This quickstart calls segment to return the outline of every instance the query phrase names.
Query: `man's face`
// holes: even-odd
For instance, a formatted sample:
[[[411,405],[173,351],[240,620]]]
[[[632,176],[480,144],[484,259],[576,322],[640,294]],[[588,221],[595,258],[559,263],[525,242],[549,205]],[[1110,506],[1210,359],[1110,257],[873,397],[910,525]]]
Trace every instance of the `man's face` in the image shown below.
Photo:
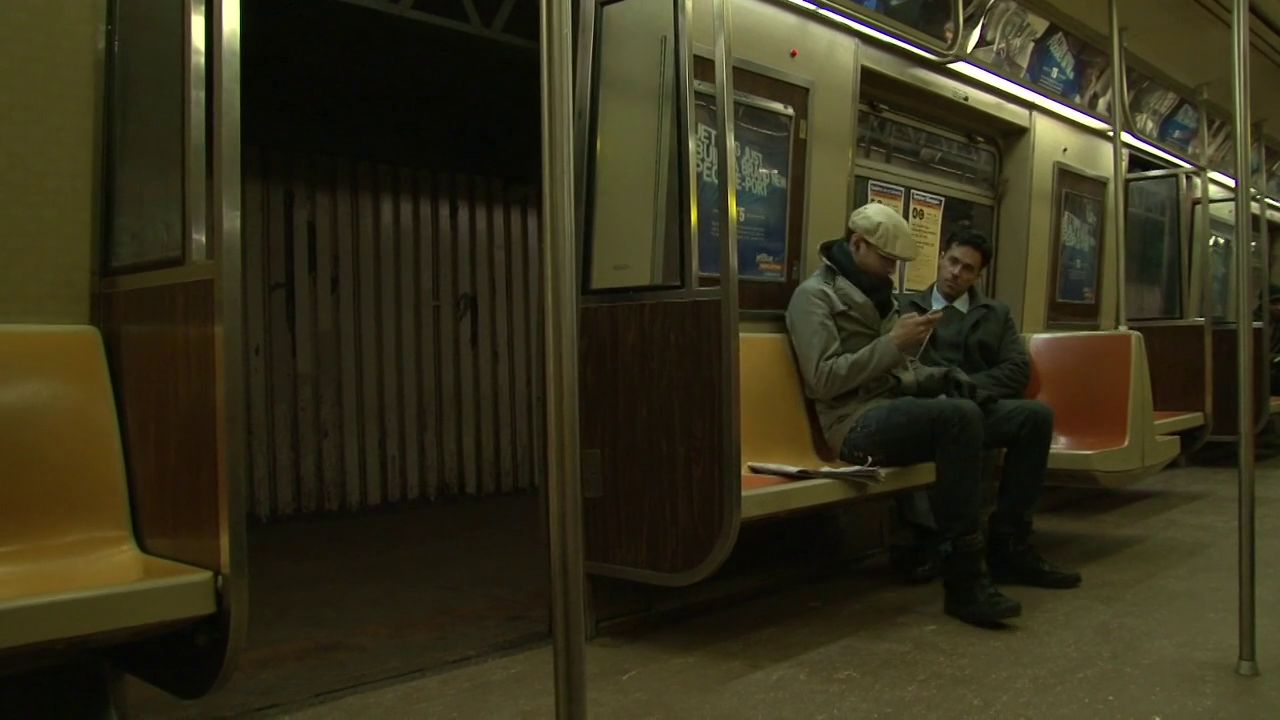
[[[854,234],[850,241],[852,254],[855,262],[862,271],[872,275],[891,278],[895,276],[897,269],[897,260],[881,253],[876,247],[860,235]]]
[[[980,253],[973,247],[955,244],[940,256],[938,269],[937,290],[947,301],[953,301],[969,291],[980,276],[983,268],[983,259]]]

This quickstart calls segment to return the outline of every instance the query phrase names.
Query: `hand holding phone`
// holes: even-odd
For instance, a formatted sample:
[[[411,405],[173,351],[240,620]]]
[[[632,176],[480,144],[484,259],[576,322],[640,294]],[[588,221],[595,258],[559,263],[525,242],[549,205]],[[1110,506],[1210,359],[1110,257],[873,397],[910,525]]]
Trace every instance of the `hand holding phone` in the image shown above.
[[[910,313],[900,316],[890,333],[892,339],[896,347],[903,353],[917,350],[926,342],[933,328],[941,317],[941,313],[935,314],[920,315],[915,313]]]

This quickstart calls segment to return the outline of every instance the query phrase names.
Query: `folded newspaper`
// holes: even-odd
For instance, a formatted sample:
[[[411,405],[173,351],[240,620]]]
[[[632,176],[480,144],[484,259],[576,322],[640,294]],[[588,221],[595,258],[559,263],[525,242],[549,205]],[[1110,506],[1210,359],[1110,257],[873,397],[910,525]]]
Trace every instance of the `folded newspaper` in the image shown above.
[[[823,478],[852,480],[868,484],[878,484],[884,480],[879,468],[874,466],[824,467],[817,469],[810,469],[780,464],[762,463],[747,463],[748,469],[754,473],[801,479],[810,479]]]

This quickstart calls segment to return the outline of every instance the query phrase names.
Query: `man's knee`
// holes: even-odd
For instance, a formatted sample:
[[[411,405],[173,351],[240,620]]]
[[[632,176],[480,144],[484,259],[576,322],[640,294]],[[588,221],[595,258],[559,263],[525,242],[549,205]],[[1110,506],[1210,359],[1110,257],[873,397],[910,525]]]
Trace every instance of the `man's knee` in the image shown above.
[[[1054,413],[1052,408],[1040,401],[1028,400],[1025,404],[1027,413],[1026,426],[1039,434],[1051,434],[1054,423]]]
[[[968,436],[974,436],[980,439],[982,435],[983,415],[980,407],[975,403],[966,399],[947,398],[934,401],[938,404],[938,415],[942,426],[940,430],[953,432]]]

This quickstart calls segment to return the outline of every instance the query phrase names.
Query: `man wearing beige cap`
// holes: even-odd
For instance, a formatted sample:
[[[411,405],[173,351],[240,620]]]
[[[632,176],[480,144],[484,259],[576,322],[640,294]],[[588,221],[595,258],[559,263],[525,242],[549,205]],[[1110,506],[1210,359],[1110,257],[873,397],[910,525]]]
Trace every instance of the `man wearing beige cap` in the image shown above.
[[[946,612],[966,622],[989,627],[1021,614],[1021,605],[994,588],[984,561],[984,541],[981,529],[982,495],[983,412],[979,405],[994,401],[959,369],[923,366],[915,359],[942,313],[900,315],[894,301],[892,280],[899,261],[911,261],[918,255],[906,221],[892,208],[874,203],[860,207],[850,215],[845,236],[821,245],[822,267],[796,289],[787,311],[787,323],[808,395],[813,399],[828,443],[848,462],[872,461],[887,466],[936,462],[936,481],[930,491],[931,505],[944,548],[943,571]]]

